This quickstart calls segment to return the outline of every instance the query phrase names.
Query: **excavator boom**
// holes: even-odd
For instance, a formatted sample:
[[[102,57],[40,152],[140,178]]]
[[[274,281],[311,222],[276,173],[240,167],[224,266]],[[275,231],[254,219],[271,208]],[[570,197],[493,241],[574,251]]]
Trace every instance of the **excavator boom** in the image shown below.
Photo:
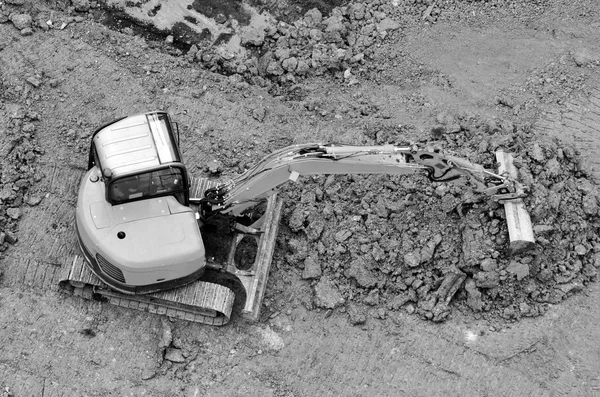
[[[415,147],[400,147],[392,145],[373,146],[329,145],[311,143],[286,147],[271,154],[240,176],[206,193],[205,205],[209,208],[208,212],[239,216],[248,208],[253,206],[255,202],[271,195],[274,189],[290,180],[295,181],[302,175],[335,174],[419,174],[426,175],[432,182],[449,182],[466,184],[476,193],[483,194],[494,200],[508,200],[520,198],[524,195],[524,189],[517,181],[488,171],[463,159],[432,150],[420,150]]]

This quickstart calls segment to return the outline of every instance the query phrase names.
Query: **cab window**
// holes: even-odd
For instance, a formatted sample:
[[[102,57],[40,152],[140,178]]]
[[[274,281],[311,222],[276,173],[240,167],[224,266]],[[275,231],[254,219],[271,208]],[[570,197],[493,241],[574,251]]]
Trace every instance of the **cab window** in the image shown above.
[[[185,186],[181,169],[172,167],[162,169],[135,175],[126,176],[113,180],[110,184],[108,190],[108,198],[111,203],[116,204],[137,200],[168,195],[174,195],[180,203],[184,204],[184,196]]]

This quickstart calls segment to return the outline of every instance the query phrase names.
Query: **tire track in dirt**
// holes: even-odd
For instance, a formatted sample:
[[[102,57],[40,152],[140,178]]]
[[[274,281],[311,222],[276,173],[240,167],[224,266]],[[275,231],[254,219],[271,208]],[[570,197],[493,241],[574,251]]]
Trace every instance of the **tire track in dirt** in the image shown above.
[[[588,94],[570,98],[562,107],[546,110],[535,125],[535,129],[550,136],[573,143],[577,149],[581,151],[582,157],[589,166],[593,167],[593,176],[600,178],[600,158],[594,149],[600,147],[600,73],[594,73],[587,81]]]

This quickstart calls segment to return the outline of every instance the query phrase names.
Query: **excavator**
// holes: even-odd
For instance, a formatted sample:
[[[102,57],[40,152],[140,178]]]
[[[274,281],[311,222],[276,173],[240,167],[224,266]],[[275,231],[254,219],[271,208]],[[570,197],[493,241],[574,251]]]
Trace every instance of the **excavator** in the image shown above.
[[[63,267],[59,284],[66,290],[78,296],[189,321],[213,325],[225,325],[230,319],[237,289],[245,294],[241,316],[251,321],[258,321],[273,255],[282,206],[275,189],[288,181],[297,181],[301,175],[331,174],[422,174],[434,182],[460,183],[479,195],[503,203],[521,200],[527,190],[513,177],[493,173],[464,159],[445,154],[438,150],[426,150],[411,146],[360,146],[310,143],[288,146],[268,155],[242,174],[223,183],[213,179],[190,176],[181,156],[178,126],[167,112],[154,111],[117,119],[95,130],[92,136],[87,171],[80,182],[76,210],[76,233],[81,253]],[[208,273],[234,278],[237,288],[216,278],[206,279]],[[217,242],[216,256],[207,251],[205,241]]]

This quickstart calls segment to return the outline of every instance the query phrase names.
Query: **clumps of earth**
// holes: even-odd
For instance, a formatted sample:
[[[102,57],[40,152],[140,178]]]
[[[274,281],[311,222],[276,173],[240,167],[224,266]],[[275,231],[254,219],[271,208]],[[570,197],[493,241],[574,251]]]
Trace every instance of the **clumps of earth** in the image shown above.
[[[488,319],[511,321],[544,314],[550,304],[556,304],[596,280],[600,263],[600,242],[598,236],[599,191],[588,168],[574,149],[555,140],[539,140],[529,126],[495,120],[485,122],[469,117],[462,118],[443,115],[441,123],[432,128],[432,137],[417,144],[438,147],[482,165],[489,170],[497,169],[494,154],[497,149],[505,149],[513,154],[521,181],[531,189],[524,200],[531,217],[536,241],[536,246],[524,252],[510,252],[503,204],[487,200],[475,200],[463,187],[446,183],[432,183],[422,176],[324,176],[305,178],[301,184],[292,185],[284,194],[287,204],[283,222],[288,228],[285,261],[302,272],[302,278],[311,281],[314,293],[313,300],[303,302],[309,309],[346,310],[352,323],[361,324],[369,315],[383,319],[400,310],[437,322],[445,320],[454,308]],[[401,131],[388,130],[367,133],[377,145],[402,140]]]
[[[29,188],[35,183],[41,180],[40,176],[37,172],[37,157],[44,152],[38,145],[36,135],[37,124],[40,116],[35,112],[27,111],[21,106],[10,102],[4,103],[5,99],[11,100],[13,96],[21,95],[30,88],[30,84],[10,86],[0,79],[0,90],[3,94],[0,100],[0,111],[4,113],[3,122],[4,127],[0,127],[0,134],[6,137],[4,145],[0,146],[0,253],[6,251],[9,245],[15,244],[18,239],[17,232],[17,224],[22,212],[21,207],[25,204],[32,206],[38,205],[43,197],[29,193]]]
[[[316,8],[310,10],[301,18],[291,23],[280,21],[268,25],[263,32],[255,32],[251,35],[241,35],[241,44],[252,50],[237,54],[227,51],[227,47],[211,45],[204,47],[191,46],[190,52],[195,60],[212,70],[227,74],[238,74],[246,80],[262,86],[268,85],[270,81],[281,83],[295,83],[298,77],[309,75],[319,75],[329,72],[343,72],[343,78],[352,83],[357,81],[350,68],[359,68],[373,52],[372,46],[400,27],[399,23],[388,16],[393,12],[394,6],[387,2],[376,1],[369,3],[356,3],[349,6],[334,8],[329,16],[325,16]]]

